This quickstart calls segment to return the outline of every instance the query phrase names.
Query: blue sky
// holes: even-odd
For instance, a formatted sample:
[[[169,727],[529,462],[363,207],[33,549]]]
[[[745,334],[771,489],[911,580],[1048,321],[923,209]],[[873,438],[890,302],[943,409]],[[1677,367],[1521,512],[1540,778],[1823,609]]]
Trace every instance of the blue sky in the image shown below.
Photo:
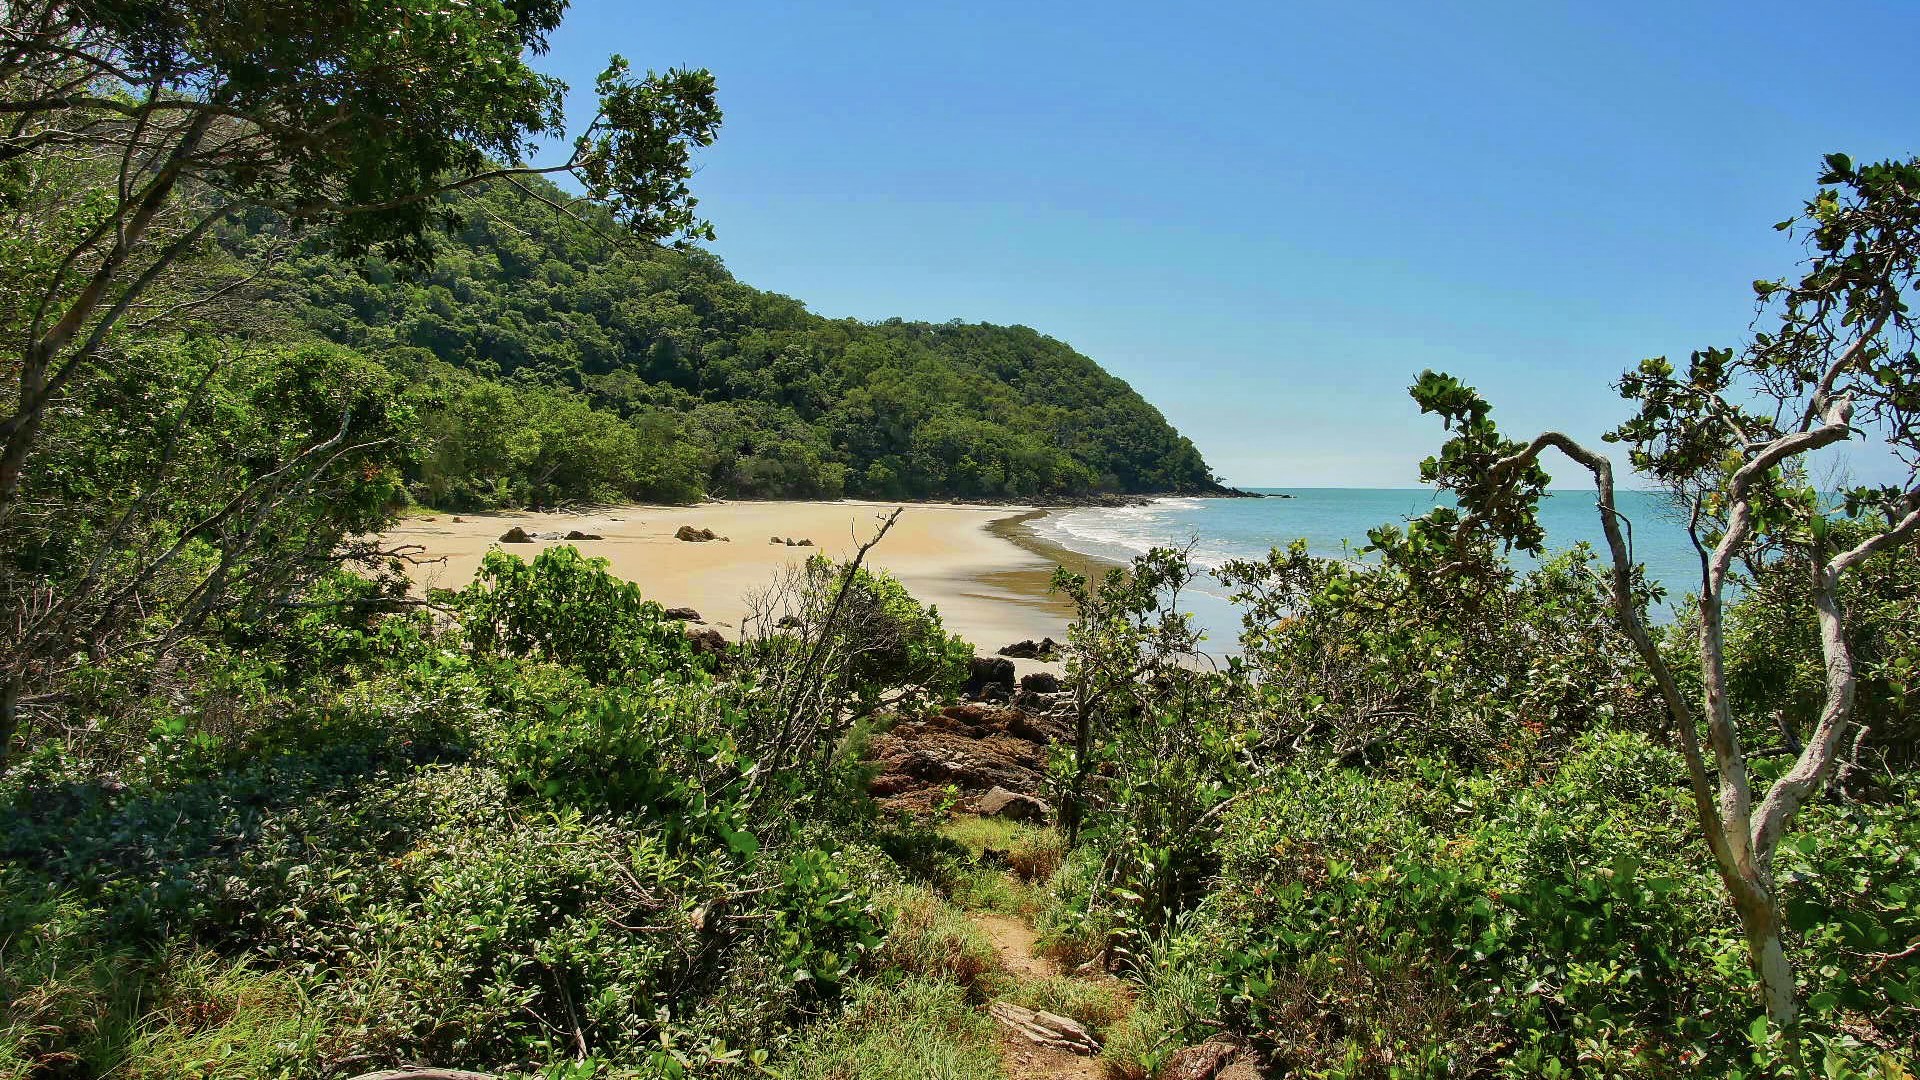
[[[1403,392],[1422,367],[1443,368],[1480,386],[1515,433],[1553,426],[1593,440],[1624,413],[1608,383],[1641,357],[1736,342],[1752,318],[1750,280],[1789,273],[1799,251],[1770,228],[1810,195],[1821,154],[1839,149],[1863,160],[1920,152],[1920,81],[1913,72],[1920,3],[1164,3],[646,4],[577,0],[543,65],[585,92],[610,51],[640,67],[703,66],[715,71],[727,120],[718,145],[703,154],[695,189],[720,235],[713,248],[744,282],[794,296],[825,315],[1024,323],[1068,342],[1127,380],[1195,440],[1217,471],[1239,484],[1409,486],[1441,437]]]

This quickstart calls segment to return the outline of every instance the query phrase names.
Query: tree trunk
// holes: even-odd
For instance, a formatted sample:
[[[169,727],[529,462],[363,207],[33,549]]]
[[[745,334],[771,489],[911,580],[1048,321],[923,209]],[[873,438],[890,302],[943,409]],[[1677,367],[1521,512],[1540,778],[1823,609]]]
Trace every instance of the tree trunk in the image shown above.
[[[1770,889],[1735,890],[1733,896],[1743,927],[1752,966],[1759,979],[1759,996],[1771,1024],[1777,1031],[1789,1028],[1797,1018],[1797,997],[1794,974],[1781,940],[1781,922],[1778,904]]]
[[[18,728],[18,700],[21,681],[15,676],[0,683],[0,775],[4,775],[10,764],[12,743]]]

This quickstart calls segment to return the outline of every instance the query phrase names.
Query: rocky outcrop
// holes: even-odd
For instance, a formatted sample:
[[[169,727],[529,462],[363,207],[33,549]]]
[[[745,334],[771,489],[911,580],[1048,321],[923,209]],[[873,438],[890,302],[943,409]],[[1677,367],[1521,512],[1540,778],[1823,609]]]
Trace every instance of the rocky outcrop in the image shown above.
[[[675,532],[675,538],[682,541],[693,542],[729,542],[729,538],[716,534],[713,530],[704,528],[696,528],[690,525],[683,525]]]
[[[663,615],[664,619],[698,623],[703,622],[702,616],[697,610],[690,607],[674,607],[665,609]]]
[[[535,537],[520,526],[513,526],[498,539],[500,543],[522,544],[534,542]]]
[[[571,530],[566,534],[565,539],[576,541],[595,541],[602,540],[603,536],[586,532],[579,530]]]
[[[1211,1041],[1181,1049],[1172,1054],[1163,1065],[1158,1075],[1163,1080],[1216,1080],[1240,1055],[1240,1048],[1227,1042]]]
[[[1035,712],[1007,706],[975,702],[952,706],[916,719],[903,720],[872,740],[871,751],[877,770],[868,790],[887,808],[902,812],[927,812],[947,799],[949,788],[957,789],[975,813],[1006,813],[1021,820],[1044,820],[1052,810],[1046,801],[1049,746],[1071,734],[1065,717],[1051,711]]]

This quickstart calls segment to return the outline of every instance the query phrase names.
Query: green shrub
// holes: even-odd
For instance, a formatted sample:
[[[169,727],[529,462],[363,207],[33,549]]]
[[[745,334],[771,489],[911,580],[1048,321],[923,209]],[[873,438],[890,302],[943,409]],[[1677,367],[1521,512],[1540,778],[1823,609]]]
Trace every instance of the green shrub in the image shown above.
[[[485,556],[473,582],[453,597],[466,635],[477,654],[532,658],[575,667],[595,683],[650,678],[661,673],[685,674],[697,665],[680,623],[665,620],[660,606],[644,599],[636,585],[610,575],[605,559],[584,557],[576,548],[563,545],[544,549],[530,562],[496,549]]]
[[[1221,890],[1208,902],[1208,924],[1231,939],[1219,960],[1223,1014],[1286,1067],[1345,1075],[1447,1075],[1482,1069],[1513,1076],[1557,1075],[1602,1068],[1610,1075],[1665,1075],[1705,1068],[1720,1076],[1756,1066],[1749,1031],[1755,1012],[1741,943],[1733,934],[1717,879],[1698,854],[1678,758],[1636,734],[1600,733],[1582,739],[1551,778],[1529,784],[1510,776],[1463,776],[1442,765],[1412,765],[1397,779],[1324,769],[1288,770],[1234,811],[1223,835]],[[1897,872],[1864,875],[1879,883],[1863,890],[1834,886],[1861,874],[1843,857],[1794,895],[1838,895],[1893,920],[1883,941],[1911,925],[1897,911],[1910,895]],[[1918,838],[1909,816],[1889,815],[1875,862]],[[1884,1021],[1889,1002],[1858,985],[1822,1004],[1874,1010]],[[1840,976],[1845,947],[1834,946],[1826,970]]]

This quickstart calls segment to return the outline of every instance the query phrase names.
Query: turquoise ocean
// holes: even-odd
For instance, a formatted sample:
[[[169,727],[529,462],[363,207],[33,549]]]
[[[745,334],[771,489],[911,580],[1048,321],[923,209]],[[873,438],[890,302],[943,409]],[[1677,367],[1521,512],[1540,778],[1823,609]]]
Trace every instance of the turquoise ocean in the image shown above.
[[[1303,537],[1313,553],[1327,557],[1359,559],[1369,530],[1383,524],[1399,524],[1429,511],[1448,497],[1429,489],[1252,489],[1273,497],[1254,499],[1167,498],[1140,507],[1071,509],[1052,513],[1031,523],[1037,534],[1067,549],[1121,562],[1157,546],[1177,546],[1193,541],[1195,562],[1210,569],[1235,559],[1254,559]],[[1697,588],[1699,563],[1680,516],[1663,493],[1626,491],[1617,494],[1617,507],[1631,523],[1634,556],[1669,593],[1667,604],[1654,618],[1670,619],[1674,605]],[[1606,550],[1592,491],[1560,490],[1543,500],[1541,514],[1550,550],[1562,550],[1582,541]],[[1238,612],[1226,599],[1228,589],[1207,575],[1185,605],[1208,634],[1209,652],[1231,652],[1240,627]],[[1518,553],[1512,557],[1523,567],[1532,561]]]

